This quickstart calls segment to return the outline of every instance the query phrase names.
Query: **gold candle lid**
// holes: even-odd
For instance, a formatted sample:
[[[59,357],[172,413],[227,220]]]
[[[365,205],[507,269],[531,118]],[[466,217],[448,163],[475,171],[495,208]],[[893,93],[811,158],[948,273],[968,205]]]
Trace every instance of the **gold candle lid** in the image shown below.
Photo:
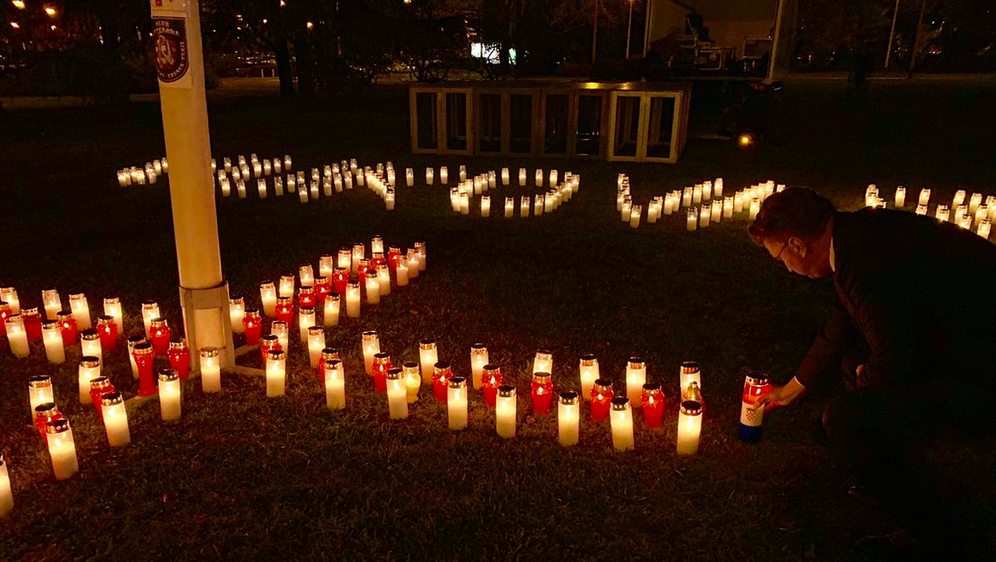
[[[692,416],[701,415],[702,411],[702,406],[700,402],[692,400],[686,400],[681,402],[680,408],[680,412],[683,414]]]
[[[111,406],[119,404],[123,404],[124,400],[120,392],[112,392],[101,395],[101,402],[102,406]]]
[[[46,426],[46,434],[55,434],[64,433],[70,431],[70,424],[68,418],[63,418],[48,422]]]
[[[82,356],[80,366],[86,368],[97,368],[101,366],[100,358],[95,356]]]
[[[159,371],[158,377],[160,381],[167,382],[179,381],[179,373],[177,370],[169,368],[164,368]]]
[[[466,387],[466,378],[461,376],[455,376],[450,379],[448,384],[449,388],[461,388]]]
[[[622,411],[630,409],[629,398],[622,396],[617,396],[611,399],[611,409],[614,411]]]
[[[403,369],[395,367],[388,370],[386,376],[387,380],[399,380],[404,378]]]
[[[577,392],[573,391],[568,391],[564,392],[561,392],[559,396],[560,403],[566,405],[577,405],[579,402],[579,396]]]
[[[29,388],[36,389],[50,387],[52,386],[52,381],[50,375],[35,375],[28,378]]]

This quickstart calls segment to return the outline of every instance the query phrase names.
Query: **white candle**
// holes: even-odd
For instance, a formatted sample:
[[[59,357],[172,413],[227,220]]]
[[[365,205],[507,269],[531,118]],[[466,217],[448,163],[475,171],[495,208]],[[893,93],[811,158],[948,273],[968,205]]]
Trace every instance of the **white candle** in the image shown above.
[[[742,191],[737,191],[734,195],[734,205],[733,209],[735,214],[739,214],[743,211],[743,207],[744,195]]]
[[[83,356],[80,363],[78,371],[78,385],[79,399],[82,404],[88,404],[92,403],[91,387],[91,381],[96,378],[101,376],[101,362],[99,357],[93,356]]]
[[[23,318],[18,314],[12,314],[5,319],[5,327],[8,340],[12,354],[18,358],[25,358],[30,354],[30,350],[26,331],[23,322]]]
[[[419,274],[419,260],[417,251],[413,249],[409,249],[407,253],[407,263],[409,279],[417,278]]]
[[[642,213],[642,205],[633,205],[631,209],[629,220],[630,226],[634,229],[638,227],[641,219]]]
[[[712,181],[705,181],[702,185],[702,197],[704,201],[709,201],[712,197]]]
[[[406,183],[407,187],[413,187],[414,183],[414,172],[412,168],[406,168]]]
[[[179,377],[179,373],[173,369],[164,369],[159,372],[158,379],[158,395],[160,403],[161,418],[166,421],[178,420],[181,416],[181,389]]]
[[[750,202],[749,218],[752,222],[756,217],[759,212],[760,208],[760,200],[757,198],[752,198]]]
[[[448,182],[448,166],[441,166],[439,172],[439,177],[441,185],[446,185]],[[431,181],[426,181],[431,184]],[[461,182],[463,179],[461,176]]]
[[[122,306],[118,297],[105,297],[103,301],[104,314],[113,318],[118,330],[118,334],[124,334],[123,315]]]
[[[427,167],[425,173],[426,185],[433,185],[434,181],[434,171],[432,167]]]
[[[734,209],[734,198],[730,196],[723,198],[722,205],[722,217],[725,219],[729,219],[733,217]]]
[[[711,210],[711,206],[708,204],[703,204],[700,209],[699,218],[699,223],[701,227],[706,228],[710,225]]]
[[[61,335],[61,329],[56,321],[45,321],[42,326],[43,340],[47,359],[50,363],[57,364],[62,364],[65,360],[65,355],[64,342]]]
[[[335,294],[328,294],[325,299],[323,315],[323,323],[325,327],[332,327],[338,325],[341,301],[339,295]]]
[[[487,347],[482,343],[476,343],[471,346],[471,352],[470,350],[473,386],[476,389],[482,389],[482,376],[484,366],[489,363]]]
[[[591,401],[591,390],[595,382],[599,377],[599,368],[597,358],[593,355],[589,354],[581,357],[579,370],[580,376],[581,392],[583,400]]]
[[[561,446],[571,446],[576,445],[579,441],[580,402],[577,393],[573,392],[565,392],[560,395],[558,403],[558,441]]]
[[[365,285],[367,300],[366,298],[368,304],[378,304],[380,301],[379,283],[376,275],[368,274],[365,279]]]
[[[282,350],[272,350],[267,353],[266,368],[266,395],[268,398],[284,396],[285,391],[286,367],[286,353]]]
[[[77,323],[78,330],[85,330],[92,327],[89,308],[85,294],[81,293],[77,294],[70,294],[69,297],[71,311]]]
[[[631,357],[628,362],[626,372],[626,395],[630,402],[632,408],[637,408],[642,406],[642,395],[643,385],[647,383],[646,376],[646,364],[640,357]]]
[[[215,347],[204,347],[199,350],[200,362],[200,370],[202,385],[202,391],[206,393],[220,392],[221,388],[220,365],[220,349]]]
[[[369,331],[364,331],[361,336],[361,343],[364,361],[365,372],[369,375],[373,375],[372,369],[374,357],[380,350],[379,340],[377,332],[371,330]]]
[[[929,207],[925,204],[918,204],[915,213],[922,216],[927,214],[928,208]]]
[[[230,318],[231,328],[233,333],[244,333],[244,329],[243,320],[245,312],[245,306],[244,299],[241,297],[230,298]]]
[[[387,264],[381,264],[377,267],[376,276],[378,284],[379,294],[382,296],[390,295],[390,271]]]
[[[289,350],[289,327],[287,323],[279,320],[275,320],[271,322],[271,335],[277,336],[281,349],[285,350]]]
[[[79,466],[72,431],[68,419],[63,418],[52,422],[47,427],[47,445],[53,467],[54,476],[58,480],[67,480],[79,471]]]
[[[438,361],[438,352],[436,343],[430,339],[424,339],[419,342],[419,354],[422,384],[430,384],[434,370],[434,366]]]
[[[312,307],[304,307],[299,309],[299,337],[302,344],[307,345],[309,340],[309,329],[316,325],[316,318],[315,309]]]
[[[677,434],[677,451],[679,455],[693,455],[698,451],[702,419],[702,410],[700,402],[690,401],[682,401],[679,416]]]
[[[714,199],[711,204],[711,210],[710,221],[713,223],[717,223],[721,222],[722,213],[723,209],[723,201],[719,199]]]
[[[448,426],[450,430],[462,430],[467,428],[468,424],[468,396],[466,380],[464,377],[455,376],[449,380],[447,391]]]
[[[146,338],[151,337],[151,322],[153,319],[161,317],[158,304],[153,301],[147,301],[142,303],[142,314]]]
[[[418,267],[419,271],[425,271],[427,268],[427,261],[426,246],[425,242],[419,241],[412,243],[418,257]]]
[[[56,321],[58,313],[63,310],[63,306],[60,295],[56,289],[42,290],[42,299],[47,319]]]
[[[311,368],[318,368],[322,350],[325,348],[325,335],[324,328],[320,326],[313,326],[308,329],[307,336],[309,355],[309,363]]]
[[[19,303],[19,299],[15,287],[7,287],[5,288],[0,288],[0,301],[7,302],[13,314],[18,314],[21,312]]]
[[[360,315],[360,286],[358,281],[352,281],[347,284],[346,291],[346,316],[352,318],[358,318]]]
[[[30,408],[29,415],[33,421],[35,408],[39,405],[44,403],[55,402],[53,387],[51,377],[47,375],[38,375],[29,377],[28,381],[29,399],[29,404]]]
[[[988,240],[991,230],[992,221],[988,218],[981,221],[978,226],[977,233],[981,237]]]
[[[295,290],[295,278],[291,275],[285,275],[280,277],[278,297],[293,297]]]
[[[694,207],[689,207],[687,211],[687,220],[686,227],[687,231],[695,231],[697,227],[698,210]]]
[[[387,395],[389,407],[389,417],[391,420],[404,419],[408,418],[408,407],[406,379],[402,368],[393,368],[388,370],[386,375],[387,383]]]
[[[481,196],[481,217],[490,217],[490,196]]]
[[[102,349],[99,334],[96,330],[89,329],[80,332],[81,353],[85,356],[91,356],[102,357]]]
[[[409,269],[405,259],[401,259],[396,268],[396,278],[398,286],[405,286],[408,284],[409,274]]]
[[[510,181],[510,175],[509,170],[506,166],[501,169],[501,177],[503,186],[508,186]]]
[[[553,372],[553,357],[551,352],[547,350],[539,350],[535,353],[532,372],[534,374],[538,372],[551,373]]]
[[[351,272],[356,274],[361,261],[365,259],[365,244],[354,244],[352,248],[351,259]]]
[[[299,267],[299,278],[300,286],[305,287],[314,287],[314,275],[313,266],[310,264],[304,264]]]
[[[898,208],[902,208],[905,204],[906,189],[902,186],[898,186],[896,190],[895,197],[895,206]]]
[[[269,281],[263,281],[260,285],[260,294],[264,315],[268,317],[275,317],[275,311],[277,295],[276,288],[273,282]],[[233,320],[233,331],[234,329],[234,318]]]
[[[616,397],[611,400],[610,422],[612,433],[613,448],[617,451],[621,452],[634,449],[635,445],[632,412],[629,399],[624,397]]]
[[[421,384],[420,368],[419,363],[413,362],[406,362],[402,365],[405,378],[406,394],[407,403],[413,403],[418,401],[418,395]]]
[[[499,437],[506,438],[511,438],[515,437],[516,429],[516,420],[517,400],[515,387],[510,385],[503,385],[498,388],[496,399],[496,430]]]
[[[1,451],[0,453],[0,518],[6,517],[13,511],[14,505],[13,496],[6,461]]]
[[[114,392],[105,394],[101,397],[101,408],[102,416],[109,445],[112,447],[119,447],[127,445],[131,442],[127,413],[122,395],[118,392]]]
[[[926,188],[921,190],[918,201],[919,201],[919,205],[928,205],[931,195],[931,189]]]
[[[983,193],[973,193],[971,197],[968,212],[973,215],[982,203],[983,199]]]
[[[346,404],[345,391],[344,371],[341,360],[329,360],[325,362],[325,387],[327,408],[335,410],[344,409]]]

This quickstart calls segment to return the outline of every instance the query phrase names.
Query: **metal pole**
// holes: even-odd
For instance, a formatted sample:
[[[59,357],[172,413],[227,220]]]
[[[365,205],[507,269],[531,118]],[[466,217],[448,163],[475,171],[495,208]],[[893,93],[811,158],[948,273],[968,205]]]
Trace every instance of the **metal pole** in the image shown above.
[[[779,0],[777,5],[774,31],[768,69],[765,82],[769,84],[773,81],[776,67],[776,59],[778,55],[778,49],[781,38],[781,29],[783,21],[783,17],[784,7],[786,0]]]
[[[643,46],[643,56],[645,59],[649,47],[650,37],[650,32],[652,17],[653,16],[652,11],[653,0],[648,0],[647,5],[645,19],[644,41]]]
[[[599,0],[595,0],[594,3],[595,10],[594,14],[593,27],[593,33],[592,56],[592,65],[594,65],[596,61],[597,30],[598,14]]]
[[[909,76],[912,77],[915,67],[919,50],[920,33],[922,28],[925,9],[926,4],[926,0],[922,0],[917,29],[916,29],[913,49],[909,71]]]
[[[625,60],[628,60],[630,56],[630,50],[631,36],[632,26],[633,8],[634,0],[629,0],[629,19],[627,35]]]
[[[892,48],[895,32],[900,0],[896,0],[896,3],[894,11],[888,44],[888,49],[886,54],[885,63],[885,69],[889,68],[890,61]]]

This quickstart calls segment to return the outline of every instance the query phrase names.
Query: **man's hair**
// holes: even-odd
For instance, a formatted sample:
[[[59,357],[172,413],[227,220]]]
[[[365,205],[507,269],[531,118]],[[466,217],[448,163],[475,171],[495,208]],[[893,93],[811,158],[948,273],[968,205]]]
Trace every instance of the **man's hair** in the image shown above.
[[[832,203],[812,190],[803,188],[788,188],[781,192],[772,194],[764,202],[748,232],[754,242],[761,246],[766,239],[781,240],[793,236],[809,241],[821,234],[827,223],[836,211]]]

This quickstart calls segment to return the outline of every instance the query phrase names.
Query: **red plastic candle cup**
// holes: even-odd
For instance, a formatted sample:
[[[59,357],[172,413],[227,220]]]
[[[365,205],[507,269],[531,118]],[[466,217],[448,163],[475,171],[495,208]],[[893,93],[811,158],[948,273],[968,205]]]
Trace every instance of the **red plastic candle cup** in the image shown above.
[[[395,271],[402,258],[401,249],[398,247],[390,247],[387,255],[389,269],[393,272]]]
[[[325,300],[332,290],[331,282],[328,277],[318,277],[315,279],[314,292],[319,306],[324,305]]]
[[[260,337],[260,348],[261,358],[265,365],[269,352],[282,349],[277,335],[273,334],[269,334]]]
[[[59,410],[56,404],[52,402],[48,402],[36,406],[34,412],[34,422],[36,427],[43,439],[47,444],[47,433],[46,428],[48,423],[65,417]]]
[[[262,329],[262,319],[258,309],[250,309],[245,311],[243,319],[243,323],[247,345],[255,345],[259,343]]]
[[[378,269],[382,265],[387,265],[387,260],[382,252],[374,252],[371,261],[371,265],[373,270]]]
[[[436,400],[441,403],[447,403],[449,381],[453,376],[449,362],[437,362],[434,367],[433,378],[433,393]]]
[[[346,287],[349,282],[349,268],[340,267],[335,269],[332,278],[333,287],[336,293],[345,297]]]
[[[150,340],[154,350],[155,355],[160,356],[165,356],[168,352],[170,337],[170,329],[167,320],[162,317],[158,317],[151,320],[150,327]]]
[[[177,371],[180,380],[185,380],[189,377],[190,355],[190,350],[185,339],[181,338],[172,340],[169,345],[168,358],[171,369]]]
[[[90,380],[90,394],[92,402],[101,420],[103,419],[101,404],[102,396],[117,391],[107,376],[100,376]]]
[[[338,349],[326,347],[321,352],[321,357],[319,363],[319,375],[324,385],[326,381],[325,376],[325,370],[326,362],[336,360],[336,361],[340,360],[340,354]]]
[[[612,381],[607,379],[597,379],[592,387],[591,396],[591,417],[592,421],[600,422],[608,418],[612,398],[614,397],[614,393]]]
[[[139,373],[139,396],[152,396],[157,394],[158,388],[158,383],[154,373],[154,359],[155,351],[153,345],[149,343],[139,343],[134,348],[133,354]]]
[[[357,268],[357,274],[361,287],[365,287],[366,279],[368,275],[376,275],[375,271],[372,266],[371,260],[367,259],[361,259]]]
[[[13,312],[9,304],[5,301],[0,301],[0,335],[6,335],[6,320]],[[75,343],[75,337],[74,340]]]
[[[313,286],[301,286],[298,292],[298,305],[302,308],[311,308],[315,307],[317,301],[317,297]]]
[[[645,383],[642,388],[641,401],[645,422],[647,427],[661,427],[665,405],[665,398],[659,383]]]
[[[278,320],[291,324],[293,320],[294,310],[294,306],[291,297],[277,297],[275,313]]]
[[[77,323],[71,312],[67,311],[60,311],[57,315],[57,319],[62,335],[64,346],[68,347],[76,345],[78,337]]]
[[[498,389],[503,383],[502,375],[499,366],[492,364],[488,364],[483,367],[482,380],[482,389],[486,403],[490,408],[495,408]]]
[[[551,411],[554,387],[550,373],[540,371],[533,374],[531,389],[533,410],[536,414],[545,415]]]
[[[27,336],[29,340],[40,340],[42,337],[42,318],[37,307],[32,308],[21,309],[21,314]]]
[[[118,330],[116,322],[112,316],[103,315],[98,317],[97,325],[97,329],[101,343],[101,350],[111,350],[115,349],[118,336]]]
[[[376,393],[387,393],[387,371],[393,367],[390,354],[383,352],[374,354],[373,369],[373,374]]]

